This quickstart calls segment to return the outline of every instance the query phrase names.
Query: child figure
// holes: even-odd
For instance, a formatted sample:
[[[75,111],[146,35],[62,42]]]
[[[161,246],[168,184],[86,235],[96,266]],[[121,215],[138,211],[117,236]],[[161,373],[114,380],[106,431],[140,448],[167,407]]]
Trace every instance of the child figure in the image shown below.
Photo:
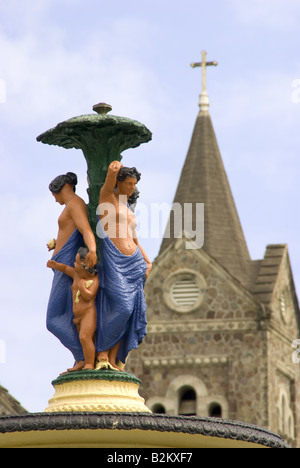
[[[95,301],[99,285],[97,266],[93,268],[87,268],[84,261],[89,251],[87,247],[80,247],[76,256],[75,262],[73,267],[59,263],[53,260],[48,260],[47,267],[57,270],[67,275],[73,279],[72,289],[74,322],[79,334],[79,339],[82,346],[85,361],[77,363],[75,367],[69,370],[95,369],[95,353],[94,336],[96,329],[96,321],[97,323]]]

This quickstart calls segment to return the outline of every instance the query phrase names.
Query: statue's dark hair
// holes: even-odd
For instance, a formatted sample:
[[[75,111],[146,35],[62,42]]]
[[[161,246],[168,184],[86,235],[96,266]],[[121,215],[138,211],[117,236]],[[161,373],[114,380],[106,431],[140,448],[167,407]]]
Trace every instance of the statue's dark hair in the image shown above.
[[[86,247],[80,247],[77,252],[79,256],[81,261],[84,262],[88,253],[89,253],[89,249]],[[83,263],[83,268],[88,270],[89,273],[91,274],[98,275],[98,272],[96,264],[93,268],[91,268],[87,269],[87,268]]]
[[[136,178],[138,183],[141,177],[141,173],[139,173],[135,167],[130,168],[128,167],[122,167],[119,171],[117,175],[117,180],[122,181],[124,181],[127,177],[132,178]]]
[[[137,171],[138,170],[134,167],[131,168],[127,167],[122,167],[118,173],[117,176],[117,180],[122,181],[126,180],[126,178],[136,178],[136,179],[138,183],[141,177],[141,173]],[[139,190],[136,188],[132,195],[129,197],[128,202],[129,206],[132,207],[135,205],[140,194]]]
[[[78,181],[77,176],[75,173],[69,172],[67,174],[58,176],[49,184],[49,189],[51,192],[56,194],[60,192],[65,185],[69,184],[73,186],[74,193],[76,190],[76,186]]]

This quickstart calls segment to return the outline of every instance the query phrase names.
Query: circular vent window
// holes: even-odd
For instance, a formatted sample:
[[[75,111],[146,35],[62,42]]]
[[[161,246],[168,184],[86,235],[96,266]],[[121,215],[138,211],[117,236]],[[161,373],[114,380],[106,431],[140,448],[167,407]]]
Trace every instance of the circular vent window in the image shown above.
[[[188,309],[192,308],[198,300],[201,293],[200,287],[197,283],[192,275],[189,275],[175,282],[171,287],[170,294],[171,292],[171,298],[176,305],[183,308]]]
[[[184,313],[185,312],[190,312],[200,307],[205,295],[206,288],[206,284],[203,276],[196,272],[189,270],[177,272],[169,276],[164,285],[164,299],[169,308],[178,312]]]

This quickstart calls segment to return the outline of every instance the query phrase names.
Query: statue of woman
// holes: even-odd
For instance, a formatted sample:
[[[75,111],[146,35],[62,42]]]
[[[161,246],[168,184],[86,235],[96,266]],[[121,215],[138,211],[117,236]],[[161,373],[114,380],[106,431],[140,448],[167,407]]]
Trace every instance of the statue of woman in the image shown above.
[[[100,288],[98,293],[99,307],[96,337],[96,350],[98,354],[99,366],[108,362],[112,367],[121,370],[120,363],[124,364],[130,350],[137,347],[142,341],[146,333],[146,304],[144,294],[144,285],[152,267],[151,263],[138,241],[136,231],[136,217],[127,205],[136,199],[136,185],[140,178],[140,173],[134,168],[124,168],[120,162],[115,161],[110,164],[105,182],[100,192],[99,207],[100,220],[97,227],[97,233],[102,239],[102,252],[99,273]]]
[[[86,204],[75,192],[75,188],[77,184],[77,178],[76,174],[70,172],[57,177],[50,183],[49,188],[57,202],[65,207],[60,216],[58,221],[59,229],[56,241],[51,245],[48,244],[49,251],[55,249],[52,258],[55,262],[65,264],[73,267],[79,247],[86,246],[89,250],[85,260],[86,268],[93,268],[97,263],[96,244],[94,235],[89,224]],[[72,293],[71,289],[72,283],[72,279],[60,271],[54,270],[54,277],[47,310],[47,329],[56,336],[72,353],[76,362],[75,366],[71,370],[78,370],[83,368],[85,364],[83,352],[78,333],[74,322]]]

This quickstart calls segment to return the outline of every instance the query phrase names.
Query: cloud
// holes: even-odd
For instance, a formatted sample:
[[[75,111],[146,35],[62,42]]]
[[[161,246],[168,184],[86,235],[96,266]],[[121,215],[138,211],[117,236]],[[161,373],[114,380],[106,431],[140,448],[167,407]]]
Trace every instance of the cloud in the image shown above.
[[[32,0],[30,2],[21,2],[18,0],[11,0],[8,2],[0,2],[0,14],[2,21],[2,27],[1,29],[7,32],[13,30],[15,35],[22,34],[25,30],[29,30],[37,27],[45,17],[52,0]]]
[[[223,93],[219,90],[219,100],[214,109],[215,120],[219,128],[218,132],[221,139],[226,140],[231,147],[237,147],[228,156],[230,163],[237,167],[245,168],[253,174],[257,173],[260,178],[265,177],[264,186],[272,185],[274,192],[290,191],[297,187],[298,167],[297,161],[298,157],[296,149],[298,145],[298,130],[300,122],[300,106],[293,102],[293,89],[294,71],[279,71],[265,72],[253,70],[250,77],[234,77],[223,86]],[[262,158],[258,159],[257,154],[262,154]],[[224,109],[226,109],[226,119],[224,119]]]
[[[226,104],[226,112],[228,119],[223,123],[226,125],[238,125],[241,121],[243,122],[255,119],[279,119],[284,125],[288,126],[295,121],[295,117],[298,113],[298,109],[293,100],[295,89],[293,85],[295,82],[295,70],[290,70],[286,71],[274,70],[266,71],[254,70],[247,76],[230,76],[230,80],[217,84],[219,99],[222,108]],[[298,66],[300,77],[300,62]],[[282,118],[283,114],[285,118]]]
[[[6,85],[4,80],[2,79],[0,79],[0,104],[6,102]]]
[[[234,10],[238,20],[245,25],[266,28],[283,32],[289,32],[298,28],[299,22],[299,4],[298,0],[227,0],[230,6]]]
[[[110,25],[109,30],[94,32],[70,50],[66,43],[67,37],[66,31],[42,22],[45,27],[44,35],[46,39],[41,43],[36,30],[27,30],[13,37],[4,33],[0,34],[1,62],[5,65],[0,79],[6,83],[7,106],[6,117],[16,125],[28,126],[36,122],[56,122],[57,117],[67,118],[84,112],[91,113],[93,105],[102,100],[107,101],[114,106],[118,104],[118,113],[129,115],[133,109],[136,115],[142,115],[149,124],[156,122],[156,109],[158,102],[162,107],[165,99],[164,92],[155,73],[142,59],[142,50],[149,37],[150,32],[146,23],[141,20],[127,18],[114,20]]]

